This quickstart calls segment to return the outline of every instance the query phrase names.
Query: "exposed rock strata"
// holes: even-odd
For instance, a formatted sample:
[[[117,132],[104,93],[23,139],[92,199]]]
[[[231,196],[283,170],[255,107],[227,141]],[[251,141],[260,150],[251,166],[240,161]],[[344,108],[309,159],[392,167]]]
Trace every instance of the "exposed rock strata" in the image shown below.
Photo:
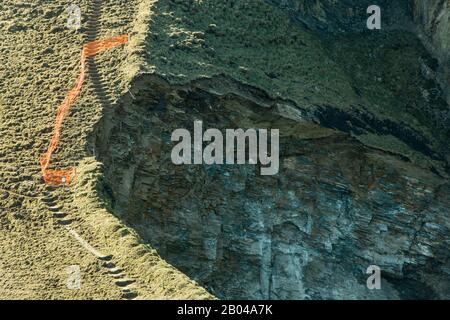
[[[448,103],[443,100],[445,65],[445,10],[438,0],[426,7],[412,1],[378,1],[383,8],[383,32],[369,32],[365,29],[366,9],[372,1],[332,0],[267,1],[285,10],[256,1],[190,1],[160,0],[152,10],[148,33],[138,52],[140,75],[135,79],[115,110],[109,110],[99,125],[95,139],[98,156],[105,165],[105,178],[100,188],[114,212],[130,225],[165,258],[221,298],[319,299],[328,298],[449,298],[449,256],[450,214]],[[278,176],[261,177],[258,166],[174,166],[170,159],[172,130],[179,128],[191,129],[198,118],[209,128],[279,128],[281,135],[281,167]],[[374,263],[382,268],[382,290],[369,291],[366,286],[366,268]]]
[[[106,179],[102,188],[114,211],[132,226],[168,260],[221,298],[307,299],[330,298],[443,298],[449,296],[449,231],[450,185],[448,180],[406,162],[398,156],[366,147],[349,135],[313,124],[312,114],[268,98],[253,88],[236,85],[221,79],[222,87],[206,88],[203,80],[188,86],[172,86],[156,76],[142,76],[132,86],[134,100],[129,94],[124,98],[120,108],[106,117],[98,132],[97,145],[106,168]],[[243,127],[281,128],[281,166],[279,176],[261,177],[257,166],[175,166],[170,162],[171,132],[177,128],[191,128],[195,119],[201,119],[206,126],[221,129]],[[380,266],[383,273],[382,291],[371,291],[366,288],[366,268],[373,264]]]

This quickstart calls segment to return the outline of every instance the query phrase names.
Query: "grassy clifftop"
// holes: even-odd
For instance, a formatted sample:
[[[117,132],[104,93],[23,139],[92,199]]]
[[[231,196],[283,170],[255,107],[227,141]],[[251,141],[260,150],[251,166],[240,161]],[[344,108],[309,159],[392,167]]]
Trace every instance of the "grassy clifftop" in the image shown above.
[[[185,83],[198,78],[226,74],[240,81],[263,89],[273,96],[296,100],[303,106],[327,103],[344,107],[356,103],[356,95],[348,84],[348,78],[326,54],[321,43],[315,36],[300,29],[295,25],[290,23],[286,15],[263,1],[176,1],[164,0],[157,3],[148,31],[145,54],[148,63],[146,71],[153,71],[176,83]]]
[[[181,84],[200,78],[207,78],[224,74],[240,82],[262,89],[273,97],[294,101],[299,107],[312,110],[318,107],[333,107],[353,115],[361,112],[382,121],[390,121],[414,131],[431,151],[427,156],[445,160],[450,134],[446,126],[448,107],[435,80],[424,76],[424,70],[432,70],[434,63],[415,35],[401,31],[347,33],[337,36],[326,37],[291,21],[287,13],[260,0],[240,1],[225,1],[193,0],[187,1],[161,0],[154,3],[144,43],[145,49],[141,51],[145,71],[161,75],[172,83]],[[397,145],[403,149],[406,142],[411,158],[420,159],[420,150],[404,136],[371,128],[362,127],[350,133],[358,135],[365,144],[395,152],[399,151],[390,136],[395,135],[404,142]],[[385,136],[388,143],[383,143]]]

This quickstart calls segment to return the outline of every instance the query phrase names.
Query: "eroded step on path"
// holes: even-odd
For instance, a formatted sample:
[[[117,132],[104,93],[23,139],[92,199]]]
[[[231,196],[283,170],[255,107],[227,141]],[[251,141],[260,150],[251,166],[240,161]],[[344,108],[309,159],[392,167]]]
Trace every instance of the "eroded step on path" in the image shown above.
[[[138,293],[134,285],[136,281],[127,277],[123,269],[116,265],[112,255],[103,253],[95,248],[77,232],[73,229],[72,225],[75,220],[70,218],[68,214],[64,210],[62,206],[58,203],[58,199],[54,192],[57,188],[49,186],[44,192],[44,196],[40,199],[47,207],[52,216],[52,218],[56,224],[61,226],[70,234],[73,239],[77,241],[82,248],[98,259],[106,274],[110,276],[113,282],[121,291],[122,295],[122,299],[129,300],[133,300],[138,297]]]

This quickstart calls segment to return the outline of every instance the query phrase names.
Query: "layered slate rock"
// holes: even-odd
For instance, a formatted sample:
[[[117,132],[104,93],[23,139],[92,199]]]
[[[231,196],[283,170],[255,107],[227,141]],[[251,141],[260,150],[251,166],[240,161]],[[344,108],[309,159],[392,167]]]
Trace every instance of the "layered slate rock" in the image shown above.
[[[448,106],[442,85],[433,74],[442,69],[441,60],[433,57],[414,32],[405,28],[412,23],[409,6],[391,4],[403,19],[388,19],[387,30],[372,34],[357,28],[364,18],[342,19],[340,10],[356,1],[313,1],[304,1],[305,7],[314,4],[301,21],[292,18],[292,13],[259,1],[167,1],[153,8],[146,38],[138,54],[142,65],[116,108],[105,114],[94,137],[99,159],[104,163],[104,177],[98,187],[112,210],[132,227],[165,258],[221,298],[297,299],[392,298],[449,298],[450,207]],[[280,173],[274,176],[259,176],[259,166],[247,164],[238,166],[198,165],[174,166],[171,161],[171,133],[179,127],[191,130],[194,120],[202,120],[207,128],[260,128],[280,130]],[[368,290],[366,268],[375,264],[382,269],[382,290]],[[353,9],[365,8],[363,1]]]

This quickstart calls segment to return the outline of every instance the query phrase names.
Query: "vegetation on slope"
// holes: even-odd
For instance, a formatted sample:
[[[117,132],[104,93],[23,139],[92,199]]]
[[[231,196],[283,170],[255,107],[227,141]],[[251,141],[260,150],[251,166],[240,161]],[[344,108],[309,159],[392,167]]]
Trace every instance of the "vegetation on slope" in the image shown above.
[[[286,13],[260,0],[236,1],[191,0],[186,1],[160,0],[154,7],[146,40],[146,50],[141,52],[146,62],[145,71],[161,75],[172,83],[183,84],[199,78],[209,78],[223,74],[243,83],[262,89],[272,96],[294,101],[301,108],[332,107],[354,115],[361,111],[382,121],[387,120],[415,131],[435,154],[436,159],[444,160],[449,148],[450,133],[445,125],[448,121],[448,107],[435,80],[424,76],[424,70],[434,71],[435,64],[415,35],[401,31],[384,31],[378,34],[364,32],[359,34],[348,33],[338,36],[325,37],[290,20]],[[362,127],[363,133],[355,131],[351,134],[361,135],[360,139],[363,143],[394,152],[400,147],[406,146],[411,159],[427,167],[429,160],[421,161],[420,150],[405,137],[397,136],[399,144],[394,143],[390,136],[397,133],[377,133]]]

